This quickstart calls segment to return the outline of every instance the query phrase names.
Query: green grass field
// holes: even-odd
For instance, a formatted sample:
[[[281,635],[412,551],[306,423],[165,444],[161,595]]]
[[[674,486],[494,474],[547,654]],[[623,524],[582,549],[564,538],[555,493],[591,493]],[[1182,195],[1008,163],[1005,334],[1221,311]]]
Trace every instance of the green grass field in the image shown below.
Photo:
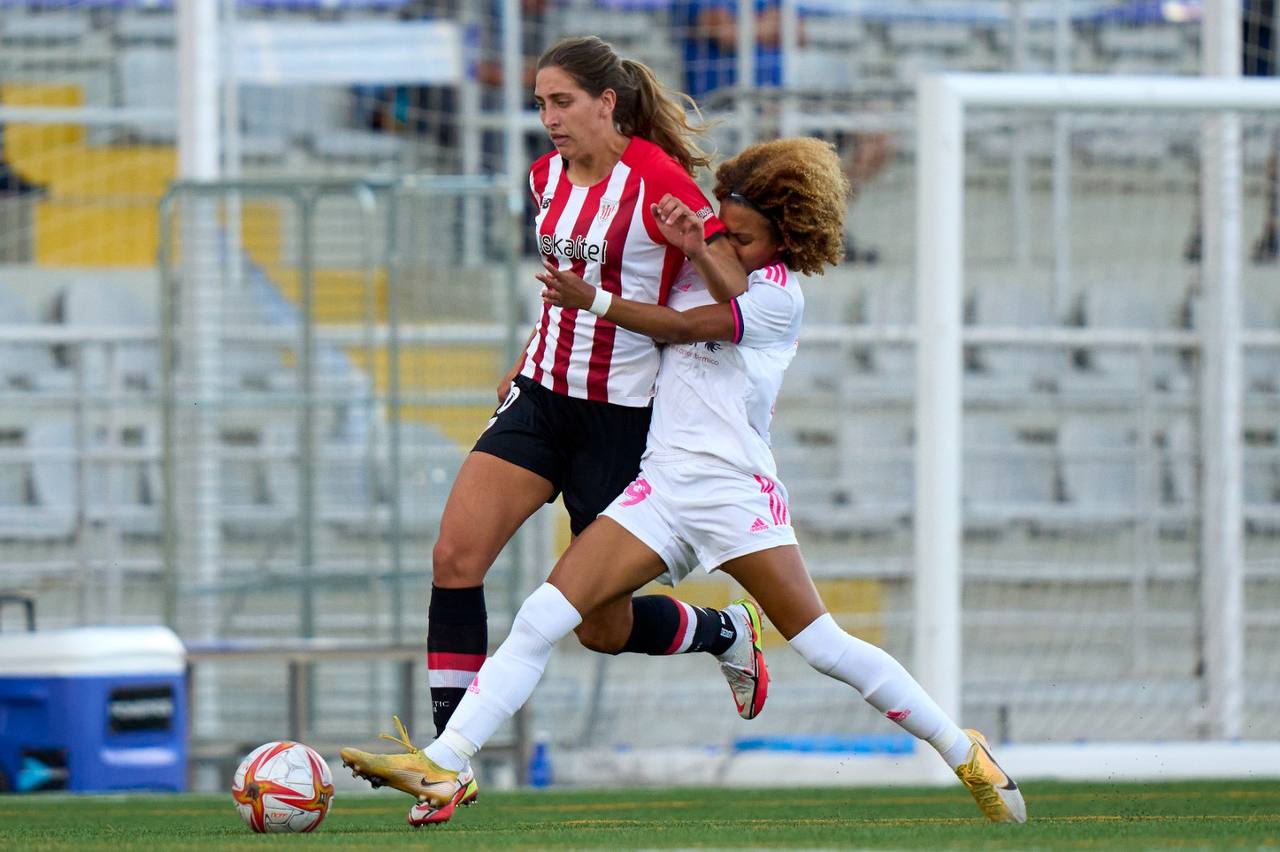
[[[1280,845],[1280,782],[1196,783],[1160,785],[1032,783],[1024,786],[1031,820],[1024,826],[992,825],[981,819],[972,801],[960,789],[802,789],[768,790],[689,789],[589,792],[575,791],[491,793],[443,827],[413,830],[404,823],[409,798],[395,793],[339,796],[324,824],[312,835],[256,836],[236,816],[229,796],[186,795],[73,798],[62,796],[0,797],[0,850],[260,849],[269,844],[350,849],[447,848],[455,849],[818,848],[935,849],[1083,849],[1252,848]]]

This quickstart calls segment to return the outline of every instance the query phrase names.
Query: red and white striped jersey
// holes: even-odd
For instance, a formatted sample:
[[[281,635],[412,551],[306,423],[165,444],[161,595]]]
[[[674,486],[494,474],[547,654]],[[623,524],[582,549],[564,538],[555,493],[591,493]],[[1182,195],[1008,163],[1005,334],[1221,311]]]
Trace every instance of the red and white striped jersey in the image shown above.
[[[679,198],[704,220],[705,237],[724,230],[704,195],[676,161],[655,144],[633,136],[608,178],[590,187],[571,185],[564,160],[554,151],[538,159],[530,170],[530,186],[538,211],[535,228],[540,254],[594,285],[631,300],[664,304],[671,285],[687,261],[681,251],[666,244],[649,208],[669,192]],[[519,372],[558,394],[636,407],[646,406],[652,398],[660,357],[652,339],[626,330],[587,311],[545,305]]]

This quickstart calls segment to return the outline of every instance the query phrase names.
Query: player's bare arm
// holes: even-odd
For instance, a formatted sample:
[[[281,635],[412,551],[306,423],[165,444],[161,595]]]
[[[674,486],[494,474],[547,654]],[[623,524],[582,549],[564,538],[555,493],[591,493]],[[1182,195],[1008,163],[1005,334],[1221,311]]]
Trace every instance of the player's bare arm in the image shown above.
[[[668,307],[614,297],[603,317],[624,328],[665,342],[682,343],[732,339],[735,329],[733,309],[728,303],[702,306],[685,311],[678,311]],[[541,297],[549,304],[565,308],[589,309],[597,293],[596,288],[574,273],[546,264],[546,271],[536,276],[544,286]]]
[[[667,194],[650,208],[660,231],[670,244],[681,250],[691,261],[706,283],[710,294],[719,302],[727,302],[747,289],[747,275],[731,246],[724,240],[713,240],[709,245],[705,240],[703,222],[685,203],[672,194]]]

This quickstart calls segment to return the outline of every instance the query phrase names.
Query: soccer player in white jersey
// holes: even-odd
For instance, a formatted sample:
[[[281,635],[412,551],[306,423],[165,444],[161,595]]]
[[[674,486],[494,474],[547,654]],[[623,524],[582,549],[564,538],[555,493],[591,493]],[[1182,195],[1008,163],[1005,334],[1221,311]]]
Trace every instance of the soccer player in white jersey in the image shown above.
[[[429,680],[436,731],[441,732],[485,659],[488,647],[484,576],[512,535],[540,506],[562,495],[575,537],[637,476],[649,426],[659,356],[653,340],[588,312],[548,305],[544,307],[524,352],[498,387],[499,406],[463,463],[447,501],[434,549],[427,635]],[[737,295],[744,285],[742,270],[717,218],[690,175],[710,162],[691,140],[698,128],[691,126],[680,97],[664,88],[644,64],[619,58],[608,44],[591,37],[562,40],[539,59],[534,98],[554,150],[535,161],[530,171],[530,187],[537,211],[534,225],[542,258],[621,298],[661,305],[688,260],[663,234],[655,217],[655,204],[669,195],[696,211],[700,240],[712,240],[699,258],[703,278],[722,301]],[[736,640],[752,631],[752,604],[743,602],[721,610],[690,606],[663,594],[616,601],[592,614],[578,629],[581,642],[596,651],[659,654],[706,652],[719,657],[742,716],[758,713],[768,684],[760,649]],[[359,771],[374,783],[414,792],[397,774],[415,764],[417,752],[401,726],[395,739],[409,751],[363,762]],[[441,807],[414,808],[409,817],[414,825],[446,821],[456,806],[476,799],[477,784],[469,771],[456,798]],[[743,703],[738,695],[749,688],[756,700]]]
[[[769,421],[784,371],[794,356],[804,301],[797,272],[816,274],[840,259],[847,185],[833,147],[814,139],[787,139],[750,147],[718,169],[715,193],[729,238],[749,276],[744,294],[718,305],[694,276],[681,279],[667,307],[611,297],[571,272],[546,265],[544,299],[551,305],[584,307],[621,325],[667,342],[658,379],[654,416],[639,476],[567,550],[547,580],[523,604],[504,643],[484,665],[443,733],[422,754],[433,766],[418,777],[418,794],[429,802],[448,801],[461,787],[456,774],[531,694],[555,644],[597,608],[610,605],[656,577],[673,583],[696,569],[724,571],[744,586],[796,651],[818,671],[849,684],[886,717],[937,749],[992,821],[1025,822],[1026,810],[1019,788],[997,764],[980,732],[961,730],[891,655],[844,632],[826,611],[802,559],[788,515],[786,490],[778,480],[768,441]],[[695,258],[706,251],[696,214],[671,198],[662,205],[662,225],[671,241]],[[343,761],[360,762],[364,753],[344,749]]]

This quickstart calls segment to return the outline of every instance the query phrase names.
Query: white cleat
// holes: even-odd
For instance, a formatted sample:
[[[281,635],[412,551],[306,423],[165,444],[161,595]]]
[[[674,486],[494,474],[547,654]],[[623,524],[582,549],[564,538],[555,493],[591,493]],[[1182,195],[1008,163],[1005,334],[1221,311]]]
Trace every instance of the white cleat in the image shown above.
[[[769,678],[762,647],[762,623],[757,605],[750,600],[742,599],[731,604],[723,610],[733,621],[739,637],[725,654],[719,657],[721,670],[729,684],[739,715],[745,719],[754,719],[762,710],[768,694]]]

